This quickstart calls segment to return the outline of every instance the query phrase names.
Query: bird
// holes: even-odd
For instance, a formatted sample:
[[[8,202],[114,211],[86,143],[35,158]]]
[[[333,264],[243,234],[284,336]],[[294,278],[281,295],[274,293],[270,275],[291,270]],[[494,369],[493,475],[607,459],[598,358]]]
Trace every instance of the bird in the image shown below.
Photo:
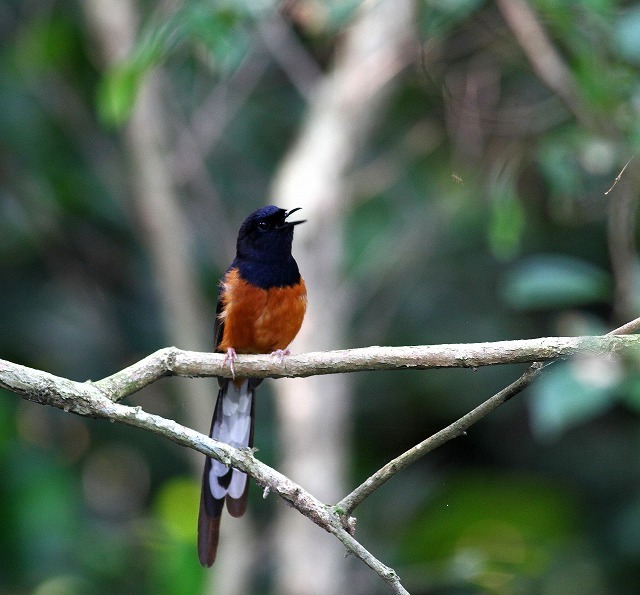
[[[232,378],[218,377],[219,390],[210,431],[210,437],[237,448],[253,447],[255,408],[255,392],[262,379],[236,377],[234,364],[237,354],[274,354],[281,362],[288,353],[288,346],[301,328],[307,305],[306,287],[292,253],[294,227],[306,221],[288,221],[289,217],[301,208],[286,210],[269,204],[254,211],[243,221],[238,234],[235,258],[220,280],[214,328],[214,350],[225,354],[225,362],[230,366]],[[198,558],[203,567],[210,567],[215,561],[218,546],[221,515],[225,504],[230,515],[236,517],[243,516],[247,506],[249,482],[247,474],[206,456],[203,474],[198,522]]]

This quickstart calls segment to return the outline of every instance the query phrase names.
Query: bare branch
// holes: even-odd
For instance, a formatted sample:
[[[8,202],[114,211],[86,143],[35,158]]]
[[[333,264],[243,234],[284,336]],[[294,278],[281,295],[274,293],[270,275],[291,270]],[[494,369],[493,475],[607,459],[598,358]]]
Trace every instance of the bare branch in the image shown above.
[[[347,516],[371,494],[392,477],[427,454],[450,440],[465,434],[467,429],[528,386],[538,374],[544,364],[534,364],[521,376],[511,384],[456,421],[389,462],[344,498],[336,505],[336,509],[342,514]]]
[[[0,360],[0,386],[20,395],[29,400],[86,416],[103,418],[151,431],[180,445],[188,447],[244,471],[253,477],[258,484],[276,493],[310,520],[339,539],[347,549],[359,558],[387,582],[395,593],[407,593],[394,570],[381,563],[346,530],[340,517],[333,508],[322,503],[301,487],[277,471],[254,458],[250,449],[239,450],[210,438],[178,423],[144,411],[141,407],[129,407],[113,401],[97,386],[90,382],[76,382],[24,366]]]
[[[465,434],[467,429],[471,426],[530,385],[546,366],[540,361],[535,361],[525,373],[512,383],[485,401],[480,405],[464,416],[389,462],[339,502],[335,507],[346,520],[356,507],[389,479],[428,453],[450,440]],[[635,332],[640,329],[640,317],[629,322],[609,332],[606,336],[617,336]]]
[[[236,363],[236,373],[255,377],[274,376],[305,376],[363,370],[447,367],[469,367],[536,360],[527,372],[513,383],[449,426],[416,446],[385,466],[335,506],[325,505],[282,474],[257,460],[249,449],[238,450],[170,420],[145,412],[142,408],[122,405],[118,400],[167,375],[194,376],[229,376],[230,372],[223,364],[223,355],[184,351],[174,348],[162,349],[124,370],[97,382],[77,382],[0,359],[0,386],[29,400],[86,416],[103,418],[148,430],[244,471],[253,477],[258,484],[276,493],[305,516],[340,540],[346,548],[369,566],[397,593],[407,593],[394,570],[381,563],[354,538],[349,516],[355,507],[391,477],[443,443],[462,434],[473,424],[529,385],[543,367],[541,361],[587,352],[608,354],[625,352],[639,347],[639,336],[615,336],[623,333],[636,331],[640,326],[640,317],[602,337],[553,338],[473,344],[407,347],[376,347],[290,356],[281,364],[269,356],[240,356]]]
[[[636,319],[624,324],[609,332],[606,336],[619,335],[624,335],[638,332],[640,329],[640,318],[636,318]]]
[[[354,372],[404,369],[459,368],[473,368],[490,365],[546,361],[588,352],[611,353],[640,347],[640,336],[610,336],[544,338],[480,343],[395,347],[373,347],[310,353],[287,356],[281,364],[273,357],[266,355],[240,355],[234,364],[237,376],[262,378],[297,377]],[[222,354],[187,351],[170,347],[159,350],[127,368],[95,383],[114,400],[120,400],[164,376],[203,377],[217,376],[232,377]]]

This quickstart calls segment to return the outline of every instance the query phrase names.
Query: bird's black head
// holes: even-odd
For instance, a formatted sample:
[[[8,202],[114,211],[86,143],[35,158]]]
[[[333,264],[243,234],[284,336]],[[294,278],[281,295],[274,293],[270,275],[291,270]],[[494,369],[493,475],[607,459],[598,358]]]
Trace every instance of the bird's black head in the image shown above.
[[[294,226],[305,221],[287,221],[287,218],[300,208],[291,209],[289,211],[270,205],[258,209],[246,218],[239,231],[237,243],[237,258],[256,261],[269,262],[286,261],[291,255]]]

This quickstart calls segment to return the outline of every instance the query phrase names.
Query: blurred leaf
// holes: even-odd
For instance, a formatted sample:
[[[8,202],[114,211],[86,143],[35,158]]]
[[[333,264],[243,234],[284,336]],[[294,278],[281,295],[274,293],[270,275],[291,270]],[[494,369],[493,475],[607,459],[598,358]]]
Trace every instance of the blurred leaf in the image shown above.
[[[361,0],[325,0],[324,5],[327,11],[327,25],[329,29],[335,31],[339,28],[344,27],[347,22],[351,19],[358,8],[362,4]]]
[[[90,595],[94,593],[98,594],[100,591],[97,587],[81,576],[67,574],[54,576],[44,581],[33,590],[32,595]]]
[[[525,226],[524,211],[514,188],[496,189],[491,205],[491,218],[489,232],[489,240],[493,255],[502,260],[513,258],[518,252]]]
[[[200,566],[196,552],[195,540],[189,542],[181,541],[169,541],[164,544],[164,548],[154,551],[151,563],[152,573],[151,579],[152,587],[149,592],[159,595],[167,595],[199,593],[203,593],[204,585],[207,575],[205,569]]]
[[[141,81],[145,71],[137,68],[133,68],[131,64],[121,63],[108,70],[98,87],[97,108],[101,120],[105,125],[114,126],[123,124],[130,116],[133,109]]]
[[[502,292],[504,300],[512,307],[520,309],[540,309],[559,308],[603,302],[610,297],[610,279],[608,273],[586,261],[566,256],[554,255],[541,255],[523,260],[511,268],[506,277]]]
[[[635,64],[640,64],[640,8],[636,6],[625,11],[623,15],[616,20],[613,31],[615,42],[620,55],[625,59]]]
[[[155,502],[155,510],[163,528],[159,546],[153,549],[154,582],[157,582],[155,592],[170,595],[174,593],[194,593],[201,592],[205,572],[198,563],[195,546],[200,485],[191,479],[181,478],[173,478],[163,484]]]
[[[108,69],[98,87],[97,108],[102,121],[107,125],[116,126],[125,122],[132,112],[138,91],[144,77],[150,69],[161,61],[170,50],[170,40],[173,34],[173,22],[169,21],[159,24],[155,23],[148,25],[136,44],[129,57],[114,65]]]
[[[221,2],[214,5],[204,1],[187,2],[167,19],[160,22],[152,21],[145,28],[129,57],[108,70],[98,90],[98,111],[105,125],[116,126],[123,124],[131,115],[140,86],[151,68],[166,61],[172,53],[187,42],[205,49],[212,59],[214,67],[223,73],[231,72],[240,65],[247,53],[251,39],[249,25],[270,3],[257,3],[253,8],[242,2]]]
[[[599,56],[591,54],[590,56],[580,55],[576,62],[573,70],[578,82],[582,97],[587,100],[592,107],[596,105],[603,107],[614,105],[618,103],[615,93],[613,92],[610,78],[612,73],[611,65],[604,62]],[[617,86],[616,91],[620,90]]]
[[[584,29],[588,29],[587,25],[592,25],[613,14],[616,6],[615,0],[534,0],[538,10],[543,14],[545,26],[560,31],[571,37],[567,41],[572,41],[579,34],[584,35]]]
[[[537,157],[542,172],[553,193],[573,195],[582,187],[581,173],[576,154],[576,141],[569,135],[564,135],[549,136],[539,144],[537,151]]]
[[[14,554],[21,560],[23,572],[39,581],[46,577],[55,575],[72,560],[81,524],[82,498],[76,478],[55,457],[41,449],[20,447],[15,443],[4,470],[3,477],[8,487],[8,493],[13,501],[14,526],[10,538]]]
[[[245,26],[250,15],[243,12],[239,12],[230,6],[226,8],[220,6],[216,11],[212,11],[209,4],[196,4],[190,6],[186,5],[184,10],[178,13],[176,20],[177,29],[179,36],[200,44],[207,50],[214,61],[215,67],[223,73],[229,73],[239,66],[248,50],[250,39],[249,31]]]
[[[175,539],[181,540],[191,543],[196,540],[197,515],[200,487],[197,483],[190,479],[180,478],[175,478],[164,483],[158,494],[155,507],[158,516],[164,526]]]
[[[484,586],[499,572],[510,585],[521,576],[539,576],[552,561],[558,547],[575,527],[577,516],[575,501],[546,483],[530,477],[485,473],[460,473],[443,487],[441,492],[413,522],[409,524],[405,535],[403,552],[406,558],[413,563],[429,561],[436,563],[443,575],[452,578],[454,583],[463,581]]]
[[[572,21],[571,16],[571,2],[567,2],[566,0],[536,0],[535,4],[547,23],[551,22],[568,27]]]
[[[15,58],[20,67],[22,72],[33,78],[46,70],[59,68],[68,62],[72,60],[77,46],[77,40],[74,29],[69,20],[61,18],[38,18],[30,22],[21,32],[15,46]]]
[[[533,384],[530,390],[529,406],[533,431],[542,439],[556,439],[566,430],[600,415],[611,407],[617,400],[618,386],[622,373],[616,360],[603,356],[589,356],[555,364]]]

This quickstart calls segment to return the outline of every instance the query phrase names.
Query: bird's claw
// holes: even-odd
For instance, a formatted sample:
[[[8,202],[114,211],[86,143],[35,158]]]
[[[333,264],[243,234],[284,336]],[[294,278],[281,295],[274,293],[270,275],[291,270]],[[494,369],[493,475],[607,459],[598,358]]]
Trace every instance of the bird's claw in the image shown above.
[[[287,356],[291,354],[290,350],[288,348],[284,350],[280,349],[276,350],[271,353],[271,357],[275,357],[278,358],[278,364],[282,364],[283,361],[285,356]]]
[[[237,357],[237,352],[231,347],[227,349],[223,362],[223,366],[228,363],[229,365],[233,380],[235,378],[235,361]]]

